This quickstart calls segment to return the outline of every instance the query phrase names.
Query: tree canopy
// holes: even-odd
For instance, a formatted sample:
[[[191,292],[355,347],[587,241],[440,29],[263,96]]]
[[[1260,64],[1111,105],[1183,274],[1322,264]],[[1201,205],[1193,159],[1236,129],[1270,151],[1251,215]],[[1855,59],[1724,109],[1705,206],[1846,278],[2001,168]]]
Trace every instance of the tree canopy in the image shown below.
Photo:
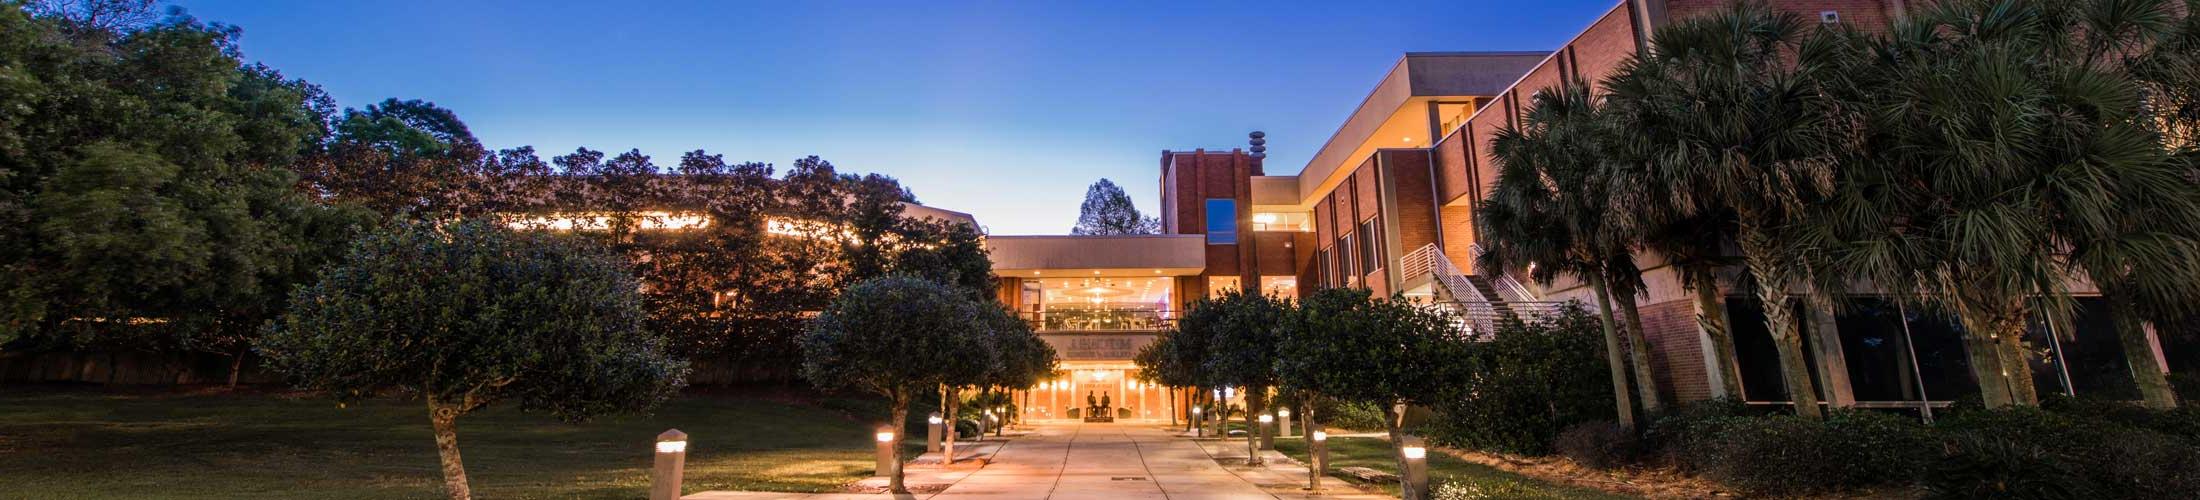
[[[455,418],[502,400],[575,422],[606,413],[643,410],[669,397],[682,385],[688,364],[669,356],[661,336],[644,330],[639,288],[624,259],[584,240],[541,232],[516,232],[494,222],[477,220],[445,226],[399,221],[357,241],[343,261],[294,294],[291,308],[256,345],[273,367],[303,387],[325,391],[343,400],[356,400],[394,391],[426,399],[443,457],[447,488],[454,498],[465,498],[469,491],[455,441]]]
[[[1090,186],[1080,207],[1080,216],[1077,223],[1072,229],[1072,235],[1130,235],[1159,233],[1160,229],[1158,219],[1144,215],[1135,207],[1131,198],[1118,186],[1108,179],[1101,179]]]

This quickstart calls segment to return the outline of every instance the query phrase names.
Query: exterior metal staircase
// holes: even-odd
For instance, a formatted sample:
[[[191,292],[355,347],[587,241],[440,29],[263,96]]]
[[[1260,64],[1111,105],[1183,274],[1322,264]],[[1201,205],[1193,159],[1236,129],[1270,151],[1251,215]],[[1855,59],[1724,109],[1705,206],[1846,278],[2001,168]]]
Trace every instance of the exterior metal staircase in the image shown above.
[[[1438,247],[1432,244],[1417,249],[1404,256],[1401,268],[1405,280],[1409,282],[1425,277],[1433,284],[1436,304],[1455,313],[1459,319],[1461,329],[1468,337],[1481,337],[1492,333],[1503,324],[1533,321],[1557,311],[1560,303],[1541,301],[1508,274],[1482,275],[1469,274],[1455,267]],[[1479,246],[1471,246],[1470,251],[1478,256],[1481,252]]]

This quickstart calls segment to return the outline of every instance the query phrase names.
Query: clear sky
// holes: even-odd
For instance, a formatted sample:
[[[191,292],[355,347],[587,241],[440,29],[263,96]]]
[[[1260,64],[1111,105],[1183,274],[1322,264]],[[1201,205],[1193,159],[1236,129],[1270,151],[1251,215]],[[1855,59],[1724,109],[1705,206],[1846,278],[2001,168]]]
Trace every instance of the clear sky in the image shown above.
[[[994,234],[1066,233],[1087,185],[1103,176],[1123,185],[1149,215],[1158,208],[1159,151],[1242,147],[1252,129],[1269,133],[1269,174],[1294,175],[1405,51],[1550,50],[1563,43],[1618,0],[1449,0],[1402,2],[1057,2],[615,1],[377,1],[163,0],[205,20],[243,27],[243,55],[323,86],[344,107],[362,107],[389,97],[428,100],[454,110],[490,148],[533,145],[546,157],[584,147],[616,153],[637,147],[669,168],[685,150],[705,149],[734,161],[761,161],[783,166],[800,156],[819,155],[845,171],[886,173],[902,180],[927,205],[972,213]]]

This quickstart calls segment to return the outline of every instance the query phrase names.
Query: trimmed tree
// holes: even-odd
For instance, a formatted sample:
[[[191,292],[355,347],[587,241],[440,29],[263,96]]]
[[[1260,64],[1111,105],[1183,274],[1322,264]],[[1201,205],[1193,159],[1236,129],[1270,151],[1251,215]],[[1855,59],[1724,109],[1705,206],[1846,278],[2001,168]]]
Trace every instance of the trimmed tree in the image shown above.
[[[1404,441],[1403,418],[1408,405],[1428,406],[1436,401],[1465,359],[1464,342],[1455,337],[1451,318],[1437,310],[1418,306],[1401,298],[1373,299],[1365,289],[1324,289],[1302,301],[1297,322],[1278,343],[1278,374],[1294,387],[1346,402],[1367,402],[1381,407],[1400,472],[1405,470],[1408,462],[1398,444]],[[1424,500],[1429,494],[1408,485],[1402,493],[1406,500]]]
[[[1232,290],[1213,300],[1200,303],[1200,308],[1209,308],[1212,320],[1186,324],[1185,328],[1205,328],[1209,339],[1203,363],[1207,382],[1212,385],[1242,387],[1246,402],[1244,416],[1247,432],[1248,465],[1264,464],[1258,449],[1268,430],[1256,424],[1257,415],[1265,410],[1269,389],[1276,385],[1277,344],[1285,324],[1292,312],[1290,303],[1282,299],[1240,290]]]
[[[440,227],[425,223],[396,223],[358,241],[344,261],[292,295],[290,311],[270,327],[257,346],[273,368],[294,378],[301,387],[326,391],[343,400],[358,400],[393,391],[425,398],[450,498],[471,497],[456,438],[456,418],[497,401],[512,400],[528,410],[545,410],[567,421],[581,421],[595,415],[646,409],[671,396],[683,384],[688,365],[666,354],[662,338],[643,329],[638,285],[624,260],[596,246],[564,236],[515,232],[488,221],[475,221]]]
[[[919,392],[935,390],[951,381],[950,377],[975,365],[990,366],[991,358],[983,336],[975,333],[971,327],[980,314],[959,290],[923,279],[897,275],[871,279],[850,287],[816,318],[801,341],[804,377],[820,388],[860,390],[887,398],[891,404],[891,422],[906,422],[909,403]],[[895,446],[893,471],[879,471],[889,477],[889,489],[895,493],[909,493],[904,483],[900,446]]]

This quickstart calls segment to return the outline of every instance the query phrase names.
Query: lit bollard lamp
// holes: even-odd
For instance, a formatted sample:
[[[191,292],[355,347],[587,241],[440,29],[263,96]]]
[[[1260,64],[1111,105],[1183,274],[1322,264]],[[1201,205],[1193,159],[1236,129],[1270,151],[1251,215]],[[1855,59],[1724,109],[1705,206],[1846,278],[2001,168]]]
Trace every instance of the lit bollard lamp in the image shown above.
[[[654,460],[650,493],[651,500],[677,500],[681,495],[685,458],[689,437],[683,432],[673,429],[658,435],[654,446]]]
[[[926,451],[933,453],[942,451],[942,428],[945,421],[939,412],[932,412],[927,419],[927,432]]]
[[[1316,492],[1321,491],[1321,483],[1327,472],[1326,445],[1327,434],[1318,423],[1309,422],[1307,429],[1307,437],[1309,441],[1309,455],[1310,459],[1309,476],[1309,490]]]
[[[1289,436],[1291,433],[1291,418],[1292,414],[1289,408],[1280,408],[1277,410],[1278,424],[1277,436]]]
[[[1259,449],[1264,450],[1274,450],[1274,427],[1276,420],[1275,415],[1265,414],[1260,414],[1257,419],[1260,425],[1257,436],[1249,436],[1249,439],[1257,439],[1259,442]]]
[[[1202,415],[1202,409],[1196,406],[1190,409],[1194,423],[1195,433],[1195,437],[1204,437],[1205,422]]]
[[[1427,463],[1428,450],[1425,440],[1419,436],[1405,435],[1399,442],[1399,452],[1405,462],[1400,476],[1402,500],[1425,500],[1429,498]]]
[[[896,456],[896,447],[898,443],[898,437],[893,426],[889,424],[878,427],[875,434],[876,444],[876,472],[878,476],[893,477],[902,465]]]

